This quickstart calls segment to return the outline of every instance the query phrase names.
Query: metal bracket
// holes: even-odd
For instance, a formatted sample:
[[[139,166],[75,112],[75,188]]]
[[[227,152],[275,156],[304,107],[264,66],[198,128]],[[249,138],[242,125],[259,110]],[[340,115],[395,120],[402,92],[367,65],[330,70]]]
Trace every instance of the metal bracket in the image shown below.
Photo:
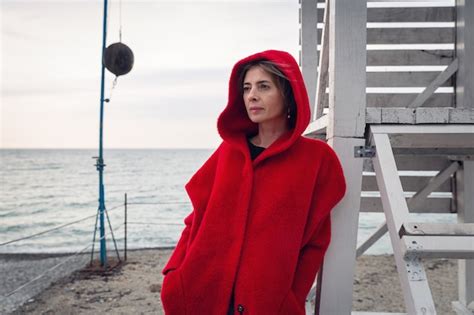
[[[411,252],[407,253],[404,258],[406,265],[408,276],[409,281],[422,281],[426,280],[426,274],[423,267],[422,263],[416,252],[413,252],[414,251],[422,249],[422,246],[417,243],[413,244],[410,244],[407,249],[411,251]]]
[[[355,146],[354,149],[354,157],[357,158],[371,158],[375,157],[376,151],[375,146]]]

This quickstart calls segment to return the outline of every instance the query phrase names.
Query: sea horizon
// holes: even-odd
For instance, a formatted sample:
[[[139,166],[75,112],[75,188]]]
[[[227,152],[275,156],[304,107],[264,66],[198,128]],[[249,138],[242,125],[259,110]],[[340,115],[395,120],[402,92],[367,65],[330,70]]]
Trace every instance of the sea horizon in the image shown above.
[[[98,204],[98,174],[95,164],[96,149],[78,148],[74,149],[66,148],[23,148],[19,149],[1,148],[0,156],[0,253],[57,253],[74,252],[91,245],[94,231],[94,220],[97,214]],[[212,153],[214,149],[172,148],[150,148],[136,149],[106,148],[104,156],[105,163],[104,176],[106,207],[119,247],[123,247],[124,199],[127,193],[128,215],[128,249],[166,247],[174,246],[178,240],[184,225],[183,220],[193,210],[184,187],[186,183]],[[384,213],[360,213],[358,242],[359,244],[375,231],[384,220]],[[392,252],[390,242],[387,235],[368,250],[367,254],[388,254]],[[52,229],[70,222],[87,218],[86,220],[39,236],[2,246],[6,242]],[[427,219],[436,222],[448,222],[455,221],[455,215],[428,215]],[[108,235],[108,248],[114,248]]]

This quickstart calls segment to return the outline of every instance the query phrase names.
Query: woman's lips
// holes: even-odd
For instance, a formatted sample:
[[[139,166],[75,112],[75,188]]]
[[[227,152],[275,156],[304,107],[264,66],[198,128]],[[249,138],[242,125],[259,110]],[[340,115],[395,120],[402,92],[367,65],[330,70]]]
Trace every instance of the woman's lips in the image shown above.
[[[263,108],[259,107],[251,107],[248,109],[252,112],[257,112],[261,110],[263,110]]]

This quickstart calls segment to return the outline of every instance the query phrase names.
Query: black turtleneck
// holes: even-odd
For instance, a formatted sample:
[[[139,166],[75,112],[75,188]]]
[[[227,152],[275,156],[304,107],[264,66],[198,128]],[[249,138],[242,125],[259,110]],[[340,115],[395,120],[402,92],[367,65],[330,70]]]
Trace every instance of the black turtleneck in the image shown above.
[[[253,144],[250,140],[250,138],[247,138],[247,140],[250,152],[251,158],[253,160],[261,153],[266,149],[264,147],[260,147]]]

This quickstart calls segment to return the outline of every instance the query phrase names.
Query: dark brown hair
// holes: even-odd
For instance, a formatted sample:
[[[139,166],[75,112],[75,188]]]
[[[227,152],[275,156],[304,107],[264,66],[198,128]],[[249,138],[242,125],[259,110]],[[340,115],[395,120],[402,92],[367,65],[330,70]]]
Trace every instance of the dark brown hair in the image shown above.
[[[296,117],[297,113],[296,108],[296,104],[293,93],[291,85],[288,79],[278,66],[278,65],[271,61],[265,60],[258,60],[245,64],[242,68],[239,77],[239,88],[242,96],[243,94],[243,85],[245,76],[248,70],[256,66],[261,67],[265,71],[271,75],[278,88],[282,94],[285,101],[285,105],[289,108],[290,118],[288,122],[290,128],[294,128],[296,123]]]

